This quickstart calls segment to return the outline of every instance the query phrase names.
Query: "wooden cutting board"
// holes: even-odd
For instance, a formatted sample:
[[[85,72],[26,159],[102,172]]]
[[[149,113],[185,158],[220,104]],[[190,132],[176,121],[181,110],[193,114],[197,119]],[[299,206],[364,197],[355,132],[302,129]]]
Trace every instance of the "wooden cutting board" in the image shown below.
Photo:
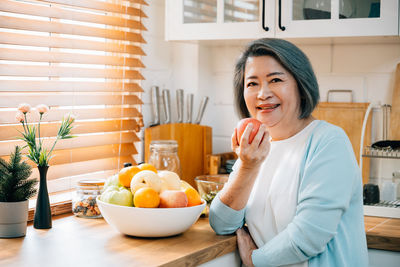
[[[362,126],[365,113],[368,107],[369,103],[340,102],[320,102],[312,114],[315,118],[329,122],[342,128],[346,133],[352,144],[357,161],[359,161],[359,156]],[[369,158],[363,158],[363,171],[362,169],[363,184],[368,183],[369,178],[370,160]],[[371,144],[371,116],[369,116],[368,122],[366,127],[363,147]]]
[[[145,129],[145,161],[148,162],[149,156],[149,147],[152,140],[176,140],[178,144],[178,155],[180,160],[181,170],[181,178],[189,183],[196,188],[197,188],[193,179],[197,176],[205,174],[208,168],[207,165],[207,155],[212,154],[212,130],[210,127],[201,125],[185,123],[174,123],[172,124],[164,124],[148,128]]]
[[[392,107],[390,121],[390,137],[388,137],[392,140],[400,140],[400,63],[398,63],[397,66],[395,74],[395,81],[392,98]]]

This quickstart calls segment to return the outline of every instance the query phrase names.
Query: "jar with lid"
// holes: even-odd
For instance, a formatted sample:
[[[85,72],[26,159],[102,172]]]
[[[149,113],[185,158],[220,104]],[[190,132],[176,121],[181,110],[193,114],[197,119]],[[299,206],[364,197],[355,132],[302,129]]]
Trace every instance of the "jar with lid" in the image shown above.
[[[96,202],[96,197],[100,195],[102,190],[104,186],[104,180],[79,180],[76,187],[76,191],[74,194],[72,201],[72,210],[75,215],[79,217],[92,218],[101,218],[102,216]]]
[[[150,146],[150,150],[149,163],[155,166],[157,170],[168,170],[177,173],[180,177],[181,175],[180,161],[177,153],[178,151],[178,143],[174,140],[157,140],[151,142]]]

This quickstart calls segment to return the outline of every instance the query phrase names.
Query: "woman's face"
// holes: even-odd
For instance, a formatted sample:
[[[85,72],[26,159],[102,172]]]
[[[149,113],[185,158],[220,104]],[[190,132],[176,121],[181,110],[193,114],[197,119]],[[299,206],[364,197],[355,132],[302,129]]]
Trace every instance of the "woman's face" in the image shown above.
[[[248,58],[245,66],[244,85],[244,97],[246,105],[252,117],[257,119],[267,126],[270,133],[274,139],[273,132],[277,130],[281,132],[286,129],[290,131],[293,127],[297,128],[300,121],[298,118],[300,113],[300,96],[298,90],[297,83],[293,76],[276,60],[270,56],[257,56]]]

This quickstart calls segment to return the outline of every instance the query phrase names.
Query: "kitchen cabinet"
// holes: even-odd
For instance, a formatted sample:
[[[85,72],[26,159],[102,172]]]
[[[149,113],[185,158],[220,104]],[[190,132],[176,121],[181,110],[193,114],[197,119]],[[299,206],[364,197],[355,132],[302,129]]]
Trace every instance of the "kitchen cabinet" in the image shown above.
[[[315,37],[379,36],[397,36],[399,32],[399,0],[292,0],[288,1],[276,0],[166,0],[166,40],[212,40],[235,39],[252,39],[264,37],[294,38]]]

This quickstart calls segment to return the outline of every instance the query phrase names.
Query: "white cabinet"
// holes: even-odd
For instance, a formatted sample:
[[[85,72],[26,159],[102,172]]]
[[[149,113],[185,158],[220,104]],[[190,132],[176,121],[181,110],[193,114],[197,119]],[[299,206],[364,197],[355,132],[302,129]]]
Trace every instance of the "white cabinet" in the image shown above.
[[[299,37],[333,37],[356,36],[394,36],[399,34],[399,0],[166,0],[166,40],[212,40],[235,39],[252,39],[264,37],[294,38]]]
[[[352,36],[393,36],[398,35],[399,31],[398,19],[399,13],[399,0],[296,0],[290,1],[277,1],[282,2],[281,13],[281,24],[286,28],[285,31],[278,29],[276,33],[276,37],[329,37]]]
[[[274,29],[273,25],[275,5],[274,1],[264,0],[267,2],[272,2],[271,6],[265,7],[265,13],[261,12],[263,0],[173,0],[166,0],[166,27],[165,31],[167,40],[208,40],[231,39],[251,39],[259,36],[270,37],[274,36]],[[262,21],[264,13],[264,24],[269,26],[269,30],[265,31],[262,26]]]

